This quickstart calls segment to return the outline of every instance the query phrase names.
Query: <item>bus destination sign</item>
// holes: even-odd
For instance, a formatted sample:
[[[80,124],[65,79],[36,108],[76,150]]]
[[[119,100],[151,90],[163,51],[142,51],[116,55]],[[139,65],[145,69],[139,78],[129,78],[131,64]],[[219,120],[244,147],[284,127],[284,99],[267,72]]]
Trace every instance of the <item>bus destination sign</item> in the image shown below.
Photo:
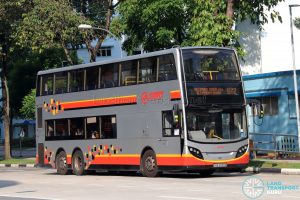
[[[193,88],[190,92],[191,95],[203,96],[212,95],[238,95],[238,91],[237,88],[224,88],[218,87],[214,87],[212,88]]]

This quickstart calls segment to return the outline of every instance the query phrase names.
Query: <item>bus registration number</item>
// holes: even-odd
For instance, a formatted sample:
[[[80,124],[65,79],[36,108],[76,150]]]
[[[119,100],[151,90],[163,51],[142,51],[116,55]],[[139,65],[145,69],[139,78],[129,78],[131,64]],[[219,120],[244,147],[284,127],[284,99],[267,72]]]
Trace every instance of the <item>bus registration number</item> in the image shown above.
[[[216,163],[218,164],[213,164],[213,167],[218,168],[228,167],[227,166],[227,164],[223,163]]]

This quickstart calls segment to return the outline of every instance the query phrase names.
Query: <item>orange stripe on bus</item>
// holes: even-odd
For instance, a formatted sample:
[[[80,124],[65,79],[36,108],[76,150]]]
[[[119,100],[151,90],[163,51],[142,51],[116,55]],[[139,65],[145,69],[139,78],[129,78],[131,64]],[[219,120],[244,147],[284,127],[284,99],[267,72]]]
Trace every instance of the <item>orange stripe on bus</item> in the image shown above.
[[[130,96],[113,97],[107,98],[103,98],[91,100],[86,100],[70,102],[65,102],[61,103],[61,105],[65,110],[70,109],[80,108],[93,107],[112,106],[113,105],[132,104],[136,104],[137,102],[137,97],[136,95],[132,95]]]
[[[236,164],[248,164],[249,160],[249,155],[250,154],[246,153],[244,155],[238,158],[233,159],[229,160],[220,160],[216,161],[206,160],[199,159],[191,155],[184,155],[182,156],[177,154],[171,155],[168,154],[166,155],[163,154],[157,155],[157,162],[158,166],[203,166],[212,165],[217,163]],[[136,155],[136,156],[125,155],[119,156],[116,155],[112,156],[96,156],[94,160],[90,162],[90,165],[96,165],[94,164],[105,165],[140,165],[140,156]]]
[[[181,97],[180,90],[173,90],[175,91],[170,91],[170,99],[173,100],[177,99],[181,99]]]

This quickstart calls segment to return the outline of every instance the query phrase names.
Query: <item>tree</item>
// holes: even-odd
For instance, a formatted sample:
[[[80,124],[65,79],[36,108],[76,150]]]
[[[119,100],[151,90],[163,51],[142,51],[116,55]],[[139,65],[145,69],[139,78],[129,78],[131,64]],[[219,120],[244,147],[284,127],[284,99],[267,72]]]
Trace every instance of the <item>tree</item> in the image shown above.
[[[10,89],[10,96],[11,114],[15,116],[19,116],[19,111],[22,105],[22,101],[23,97],[29,93],[31,89],[36,87],[36,76],[38,71],[46,69],[55,68],[61,67],[66,58],[65,59],[65,54],[63,49],[59,48],[59,49],[55,48],[47,49],[43,50],[42,52],[32,51],[28,48],[24,48],[18,49],[14,48],[14,53],[11,57],[12,61],[8,76],[8,85]],[[74,61],[78,60],[76,53],[73,55],[72,53],[72,60]]]
[[[33,7],[30,12],[23,14],[23,20],[19,27],[16,35],[18,39],[18,44],[23,47],[31,47],[32,50],[40,52],[46,49],[53,48],[62,48],[64,51],[67,60],[71,65],[75,63],[71,56],[70,49],[74,49],[78,44],[82,43],[83,39],[78,29],[78,25],[82,23],[88,23],[84,18],[74,11],[68,0],[33,0]]]
[[[121,3],[118,10],[120,15],[115,19],[112,24],[121,28],[120,34],[125,34],[127,38],[124,43],[124,48],[128,51],[132,51],[140,45],[147,51],[151,51],[159,49],[168,48],[174,45],[205,45],[228,46],[239,46],[238,42],[239,32],[233,29],[234,23],[248,19],[254,24],[257,24],[261,29],[263,24],[268,22],[268,16],[266,11],[270,11],[270,16],[272,20],[278,19],[281,20],[280,14],[273,9],[281,0],[274,0],[270,1],[252,0],[253,1],[245,0],[214,0],[210,1],[204,0],[175,0],[171,1],[161,0],[128,0]]]
[[[85,32],[85,43],[89,53],[90,57],[90,62],[95,62],[97,54],[103,42],[107,36],[110,29],[110,26],[114,12],[114,10],[119,4],[122,0],[117,1],[117,3],[113,5],[113,0],[72,0],[71,2],[78,12],[79,12],[91,22],[89,24],[95,27],[100,27],[108,31],[90,30]],[[96,40],[96,43],[93,47],[92,42]]]
[[[300,30],[300,17],[296,18],[295,17],[294,24],[298,30],[299,28]]]
[[[29,94],[28,94],[23,98],[22,102],[22,106],[20,110],[21,116],[26,119],[34,119],[35,117],[35,109],[36,111],[35,104],[36,90],[34,89],[32,89]]]
[[[10,111],[8,82],[7,79],[8,71],[11,59],[11,55],[13,51],[14,38],[12,36],[15,29],[19,23],[22,17],[22,14],[26,12],[31,5],[31,1],[23,0],[12,0],[8,1],[4,0],[0,0],[0,55],[1,73],[0,73],[2,92],[2,117],[4,126],[5,142],[5,156],[4,154],[5,159],[11,159],[10,148]]]

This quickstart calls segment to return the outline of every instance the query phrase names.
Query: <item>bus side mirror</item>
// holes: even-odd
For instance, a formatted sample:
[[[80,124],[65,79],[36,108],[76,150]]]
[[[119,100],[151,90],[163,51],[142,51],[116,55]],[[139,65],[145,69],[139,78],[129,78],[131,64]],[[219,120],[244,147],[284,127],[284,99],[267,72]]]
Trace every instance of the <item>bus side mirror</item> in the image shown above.
[[[172,112],[173,122],[173,126],[178,126],[179,124],[179,117],[180,111],[179,113],[179,108],[178,104],[175,104],[173,107]]]

